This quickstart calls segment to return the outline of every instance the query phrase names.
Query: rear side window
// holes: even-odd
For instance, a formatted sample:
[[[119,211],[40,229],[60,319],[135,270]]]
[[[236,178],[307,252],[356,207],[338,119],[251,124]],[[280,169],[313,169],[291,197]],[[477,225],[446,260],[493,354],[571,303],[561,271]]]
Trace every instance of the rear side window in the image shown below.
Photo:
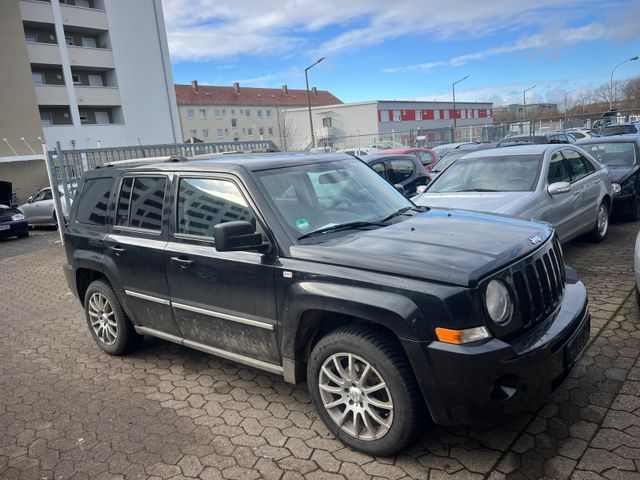
[[[414,171],[414,167],[413,163],[409,160],[401,159],[396,159],[389,162],[393,177],[393,181],[397,183],[401,182],[411,177]]]
[[[573,150],[563,150],[563,154],[569,163],[571,170],[572,176],[572,180],[575,181],[580,179],[584,177],[590,173],[585,162],[586,162],[579,153]]]
[[[100,225],[104,225],[106,219],[109,200],[112,187],[114,182],[113,178],[102,178],[90,179],[85,182],[79,196],[75,201],[77,204],[76,221],[83,224]]]
[[[166,178],[162,177],[144,176],[146,177],[126,178],[123,180],[118,199],[116,218],[116,225],[155,231],[161,231],[162,225],[162,213],[166,183]]]
[[[550,160],[548,176],[548,183],[550,184],[558,182],[570,182],[571,178],[570,173],[567,167],[567,164],[560,152],[558,151],[553,154]]]

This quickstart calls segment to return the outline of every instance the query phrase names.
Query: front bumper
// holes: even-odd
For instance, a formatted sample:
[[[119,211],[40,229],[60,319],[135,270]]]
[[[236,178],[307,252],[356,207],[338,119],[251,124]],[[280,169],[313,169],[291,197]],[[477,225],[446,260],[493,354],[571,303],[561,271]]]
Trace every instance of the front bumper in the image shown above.
[[[15,221],[5,222],[0,225],[0,238],[2,238],[20,235],[24,235],[28,233],[28,222],[25,220]]]
[[[403,345],[410,359],[434,422],[443,425],[472,424],[512,414],[534,410],[546,401],[568,378],[582,354],[589,337],[590,321],[586,290],[581,281],[567,284],[562,303],[556,315],[510,343],[494,338],[483,344],[466,346],[435,342],[426,343],[405,341]]]
[[[619,194],[613,196],[612,207],[612,212],[615,213],[623,212],[627,213],[632,209],[634,198],[633,192],[624,192],[624,191]]]

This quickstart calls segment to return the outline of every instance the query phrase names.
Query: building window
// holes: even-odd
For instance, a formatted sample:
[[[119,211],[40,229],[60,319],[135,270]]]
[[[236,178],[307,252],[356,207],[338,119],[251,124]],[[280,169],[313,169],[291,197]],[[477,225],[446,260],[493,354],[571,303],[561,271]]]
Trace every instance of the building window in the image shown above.
[[[41,124],[44,127],[50,126],[53,124],[52,117],[52,113],[48,111],[42,111],[44,112],[40,112]]]
[[[81,123],[88,123],[88,113],[85,111],[80,111],[79,114],[79,116]]]
[[[222,109],[222,115],[225,116],[226,116],[226,109]]]
[[[69,36],[65,36],[65,41],[66,45],[71,46],[75,46],[74,42],[73,37]]]
[[[248,128],[247,133],[248,136],[253,136],[253,128]]]
[[[245,115],[247,118],[251,117],[251,112],[248,108],[246,111],[245,109]]]
[[[36,85],[42,85],[45,83],[44,74],[41,72],[33,72],[32,75],[33,84]]]
[[[187,116],[189,119],[193,119],[194,117],[194,110],[192,109],[188,109],[187,112]]]
[[[217,136],[220,138],[224,137],[223,136],[223,129],[219,128],[218,130],[217,128]]]
[[[230,111],[232,116],[235,115],[235,109],[231,109],[231,111]]]
[[[246,134],[246,128],[242,128],[242,133],[243,135]]]
[[[393,119],[392,121],[396,122],[401,121],[401,111],[399,110],[393,110]]]
[[[241,117],[244,116],[244,109],[240,109],[239,112]]]
[[[265,128],[261,127],[259,129],[259,135],[262,136],[264,135],[264,129]]]
[[[434,110],[434,120],[440,120],[440,110]]]
[[[268,133],[269,135],[273,135],[273,128],[271,127],[268,128]]]
[[[262,116],[262,110],[257,110],[257,117],[261,118]]]
[[[331,127],[332,125],[332,121],[331,117],[325,117],[322,119],[322,123],[323,127]]]
[[[190,132],[190,136],[193,137],[197,137],[197,130],[195,129],[191,129]]]
[[[229,129],[227,128],[224,129],[224,134],[227,135],[229,135]]]
[[[236,128],[237,126],[237,119],[233,118],[231,120],[231,126],[232,128]]]
[[[266,117],[271,117],[271,110],[266,110]]]
[[[37,41],[36,35],[32,33],[25,33],[25,41],[28,43],[36,43]]]
[[[82,83],[80,79],[80,75],[76,74],[72,74],[72,80],[74,85],[81,85]]]
[[[202,129],[202,134],[203,138],[208,138],[209,136],[209,130],[207,129]]]
[[[206,109],[201,109],[199,110],[200,114],[200,119],[206,119],[207,117]]]
[[[214,110],[214,114],[215,118],[221,118],[221,111],[219,110]]]
[[[415,117],[416,120],[422,120],[422,110],[416,110]]]

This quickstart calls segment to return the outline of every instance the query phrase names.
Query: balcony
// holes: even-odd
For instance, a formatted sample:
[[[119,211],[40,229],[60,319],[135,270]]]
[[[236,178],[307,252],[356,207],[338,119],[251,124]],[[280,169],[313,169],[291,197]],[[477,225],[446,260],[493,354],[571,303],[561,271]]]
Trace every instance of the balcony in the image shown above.
[[[69,102],[65,85],[35,85],[34,87],[36,94],[37,101],[39,106],[51,106],[68,105]]]
[[[85,105],[92,106],[111,106],[120,105],[121,101],[118,87],[104,87],[82,86],[76,86],[76,94],[78,106],[81,108]]]
[[[73,6],[60,4],[60,7],[63,26],[73,26],[88,29],[101,30],[105,31],[108,30],[107,17],[105,11],[99,9]]]
[[[110,49],[106,49],[82,47],[68,46],[68,52],[70,64],[73,67],[89,67],[105,69],[111,69],[115,68],[115,65],[112,51]]]
[[[19,5],[20,10],[23,21],[28,22],[52,24],[54,23],[53,12],[51,3],[34,0],[20,0]]]
[[[61,60],[58,44],[34,43],[27,43],[27,48],[29,61],[31,64],[54,65],[61,65]]]

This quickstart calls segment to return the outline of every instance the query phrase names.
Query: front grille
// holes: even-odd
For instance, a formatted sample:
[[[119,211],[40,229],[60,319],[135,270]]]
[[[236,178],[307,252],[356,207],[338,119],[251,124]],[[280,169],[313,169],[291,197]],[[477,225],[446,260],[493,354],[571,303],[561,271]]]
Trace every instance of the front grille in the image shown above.
[[[558,240],[554,238],[532,255],[512,267],[511,276],[516,293],[522,317],[522,325],[526,328],[538,324],[549,316],[558,306],[562,299],[565,287],[565,272],[562,251]]]

